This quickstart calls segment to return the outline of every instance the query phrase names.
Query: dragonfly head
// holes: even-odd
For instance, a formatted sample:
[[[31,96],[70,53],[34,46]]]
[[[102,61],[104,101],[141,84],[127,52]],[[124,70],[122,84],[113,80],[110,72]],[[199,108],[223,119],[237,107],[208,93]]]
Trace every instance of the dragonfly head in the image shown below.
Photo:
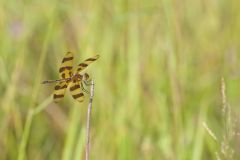
[[[83,81],[87,81],[89,79],[89,75],[86,73],[84,73],[83,76]]]

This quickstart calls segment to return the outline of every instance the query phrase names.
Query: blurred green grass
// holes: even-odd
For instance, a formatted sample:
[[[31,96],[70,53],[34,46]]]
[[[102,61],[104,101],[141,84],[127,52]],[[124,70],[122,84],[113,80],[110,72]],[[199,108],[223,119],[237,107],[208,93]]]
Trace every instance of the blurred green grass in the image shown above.
[[[221,85],[221,77],[225,77],[226,85],[226,96],[233,113],[239,113],[240,77],[239,66],[240,19],[239,8],[240,2],[236,0],[206,1],[191,1],[149,0],[83,1],[11,1],[1,0],[0,13],[0,96],[1,103],[0,114],[0,159],[32,159],[36,160],[51,159],[83,159],[84,155],[86,114],[88,100],[81,104],[73,101],[68,94],[61,103],[55,104],[49,100],[54,85],[42,85],[41,81],[47,79],[58,79],[57,71],[63,56],[68,50],[76,53],[75,62],[78,63],[94,54],[100,54],[100,59],[89,67],[87,71],[95,79],[95,95],[93,105],[91,136],[91,159],[106,160],[119,159],[124,160],[143,159],[149,160],[154,159],[185,160],[216,159],[216,152],[221,153],[221,138],[224,133],[222,110]],[[231,147],[235,153],[232,159],[240,159],[237,149],[240,144],[238,136],[231,140]],[[203,127],[202,122],[206,122],[218,138],[218,142],[212,139]],[[33,115],[37,107],[38,113]]]

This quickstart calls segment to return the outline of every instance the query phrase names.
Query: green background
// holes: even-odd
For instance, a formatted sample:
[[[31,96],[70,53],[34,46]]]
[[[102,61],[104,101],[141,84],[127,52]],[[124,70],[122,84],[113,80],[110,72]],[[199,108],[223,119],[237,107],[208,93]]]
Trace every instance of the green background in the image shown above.
[[[104,160],[190,160],[213,159],[240,159],[239,149],[240,145],[239,128],[240,123],[238,118],[240,99],[240,57],[239,53],[240,45],[240,0],[134,0],[116,0],[64,1],[48,0],[16,1],[1,0],[0,11],[0,137],[0,159],[19,160],[27,159],[36,160],[75,160],[84,159],[86,128],[86,118],[89,95],[86,95],[86,100],[82,103],[75,102],[67,91],[65,98],[58,104],[53,103],[51,95],[55,84],[44,85],[40,83],[45,79],[59,79],[58,68],[65,53],[70,51],[75,53],[75,64],[79,63],[85,59],[97,54],[101,55],[99,59],[89,66],[87,71],[95,81],[95,94],[93,104],[91,132],[91,159]],[[220,82],[223,76],[225,84]]]

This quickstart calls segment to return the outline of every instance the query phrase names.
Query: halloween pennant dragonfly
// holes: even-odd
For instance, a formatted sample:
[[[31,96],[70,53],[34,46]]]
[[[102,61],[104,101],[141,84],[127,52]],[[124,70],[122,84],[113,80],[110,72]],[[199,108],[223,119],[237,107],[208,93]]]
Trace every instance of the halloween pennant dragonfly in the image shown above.
[[[82,71],[87,68],[88,65],[95,61],[99,58],[99,55],[87,59],[81,63],[73,70],[73,53],[69,52],[64,56],[59,71],[61,79],[53,80],[46,80],[42,82],[43,84],[52,83],[57,83],[54,89],[53,98],[55,102],[59,102],[64,96],[66,90],[69,86],[70,92],[71,94],[74,99],[80,102],[84,101],[84,96],[83,91],[88,92],[83,88],[83,84],[84,82],[87,86],[89,83],[89,75],[86,73],[81,74]]]

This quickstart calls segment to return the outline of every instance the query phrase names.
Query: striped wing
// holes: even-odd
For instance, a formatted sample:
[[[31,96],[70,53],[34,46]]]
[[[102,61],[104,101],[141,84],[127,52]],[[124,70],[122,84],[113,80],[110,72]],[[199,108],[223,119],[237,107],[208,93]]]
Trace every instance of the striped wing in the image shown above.
[[[86,59],[85,61],[79,64],[76,68],[76,69],[75,73],[79,73],[85,69],[88,65],[95,61],[99,58],[99,55],[97,55],[91,58]]]
[[[60,101],[64,96],[66,89],[68,85],[68,83],[64,81],[65,82],[58,82],[55,86],[53,96],[54,102],[56,102],[56,103]]]
[[[73,98],[78,101],[81,102],[84,100],[84,95],[82,91],[80,86],[80,82],[78,81],[73,82],[75,81],[71,81],[69,85],[70,92]]]
[[[62,61],[61,65],[59,69],[59,71],[61,78],[70,78],[72,75],[73,57],[74,59],[73,54],[74,53],[68,52],[64,57]]]

